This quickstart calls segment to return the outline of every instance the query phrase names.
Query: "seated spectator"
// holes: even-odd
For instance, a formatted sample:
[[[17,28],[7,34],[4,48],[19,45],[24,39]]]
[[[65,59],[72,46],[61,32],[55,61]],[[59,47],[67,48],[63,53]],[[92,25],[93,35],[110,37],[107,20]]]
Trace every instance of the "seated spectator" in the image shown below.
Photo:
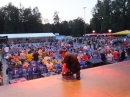
[[[87,61],[88,61],[88,57],[85,52],[83,56],[82,55],[82,60]]]
[[[55,57],[55,53],[52,51],[50,55],[53,57]]]
[[[23,67],[29,68],[27,67],[29,67],[29,63],[27,61],[23,63]]]
[[[11,65],[15,66],[16,65],[14,59],[11,59],[9,63],[9,65]]]
[[[38,73],[38,69],[35,63],[32,63],[32,69],[33,73]]]
[[[20,61],[20,55],[19,57],[17,53],[14,58],[15,61]]]
[[[16,67],[19,68],[23,67],[22,66],[22,64],[20,60],[17,64],[16,62]]]
[[[20,58],[21,57],[17,56],[16,55],[15,60],[16,65],[18,68],[22,67],[22,61],[21,63]]]
[[[62,60],[60,58],[58,61],[57,59],[58,64],[62,66]]]
[[[42,61],[44,63],[42,64],[47,64],[48,62],[46,61],[51,59],[50,58],[48,54],[47,54]]]
[[[40,58],[38,62],[40,66],[41,65],[44,63],[42,62],[43,58]]]
[[[89,55],[89,59],[92,59],[93,57],[91,52]]]
[[[47,61],[46,67],[47,66],[49,72],[55,72],[56,70],[55,71],[52,61],[51,63],[49,58]]]
[[[58,62],[55,58],[54,56],[52,59],[52,63],[54,64],[58,64]]]
[[[22,49],[22,52],[20,54],[20,59],[23,64],[26,59],[26,55],[24,51]]]
[[[84,50],[88,50],[88,46],[87,48],[86,44],[84,44],[83,49]]]
[[[81,59],[83,55],[82,51],[79,51],[78,57],[79,56]]]
[[[94,50],[93,55],[94,56],[99,56],[100,54],[99,50]]]
[[[13,65],[9,65],[6,70],[6,74],[7,74],[14,69],[15,66]]]
[[[40,47],[38,51],[39,55],[39,56],[37,57],[42,58],[42,49]]]
[[[9,54],[9,62],[11,59],[15,59],[15,58],[14,54]]]

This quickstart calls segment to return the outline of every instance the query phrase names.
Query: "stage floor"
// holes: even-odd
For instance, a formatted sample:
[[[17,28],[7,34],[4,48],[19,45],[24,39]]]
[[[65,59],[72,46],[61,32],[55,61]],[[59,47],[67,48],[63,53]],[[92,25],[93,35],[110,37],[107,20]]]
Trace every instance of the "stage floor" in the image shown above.
[[[42,78],[29,81],[2,86],[0,88],[0,97],[130,97],[130,61],[126,61],[126,62],[117,63],[104,66],[97,67],[84,70],[81,71],[81,80],[68,80],[62,79],[61,75],[57,75],[55,76]]]

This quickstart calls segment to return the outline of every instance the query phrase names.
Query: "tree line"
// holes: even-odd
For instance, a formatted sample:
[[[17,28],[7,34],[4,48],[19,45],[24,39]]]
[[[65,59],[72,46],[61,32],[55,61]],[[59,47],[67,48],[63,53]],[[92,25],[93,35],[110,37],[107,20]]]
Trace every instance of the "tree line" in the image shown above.
[[[45,20],[43,21],[41,14],[38,8],[38,7],[33,8],[29,7],[30,8],[24,8],[20,3],[20,6],[18,7],[15,6],[11,3],[10,3],[5,6],[0,8],[0,33],[3,34],[20,33],[35,33],[48,32],[59,33],[61,35],[68,35],[79,36],[83,35],[84,31],[84,21],[83,19],[78,17],[79,18],[69,21],[64,21],[60,22],[60,19],[57,11],[54,12],[53,19],[54,23],[52,24],[49,23],[48,20]],[[41,23],[44,22],[45,22],[45,24]]]
[[[107,32],[109,30],[107,29],[112,29],[113,33],[114,32],[125,30],[129,30],[130,28],[130,0],[98,0],[96,5],[95,6],[92,11],[93,18],[91,20],[90,24],[92,28],[98,32],[103,33],[103,32]]]
[[[42,27],[41,14],[38,9],[37,7],[36,7],[32,9],[30,7],[28,8],[24,8],[20,3],[20,7],[19,8],[15,6],[11,3],[9,3],[9,4],[5,6],[0,8],[0,32],[3,33],[20,33],[35,32],[40,32],[42,31]]]
[[[50,24],[48,20],[49,19],[43,20],[43,19],[38,7],[32,8],[30,7],[26,8],[21,5],[21,3],[19,7],[14,6],[12,3],[7,4],[7,5],[0,8],[0,33],[8,34],[15,33],[36,33],[47,32],[60,33],[58,34],[63,35],[82,36],[84,33],[84,21],[83,19],[79,17],[76,19],[68,21],[61,21],[57,11],[55,11],[53,15],[53,19],[54,23]],[[92,12],[92,19],[90,20],[90,24],[85,24],[86,33],[92,33],[92,30],[94,30],[99,33],[109,32],[108,31],[108,29],[112,29],[113,32],[129,29],[130,29],[130,0],[98,0],[96,5],[93,7]],[[45,22],[44,24],[42,23]]]

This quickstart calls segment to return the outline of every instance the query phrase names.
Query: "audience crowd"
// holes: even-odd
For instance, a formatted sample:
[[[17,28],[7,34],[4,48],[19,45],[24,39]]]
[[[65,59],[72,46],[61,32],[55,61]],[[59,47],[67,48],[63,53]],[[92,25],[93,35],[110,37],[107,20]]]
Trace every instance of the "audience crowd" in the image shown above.
[[[79,62],[81,65],[81,69],[87,68],[88,61],[93,58],[99,59],[102,60],[103,64],[103,65],[116,62],[124,61],[129,58],[130,58],[130,39],[127,37],[101,37],[89,36],[89,37],[74,39],[69,39],[57,40],[49,42],[37,43],[31,43],[13,44],[13,43],[9,45],[10,44],[4,44],[2,50],[3,58],[5,58],[8,66],[6,70],[6,72],[9,77],[9,78],[13,79],[21,77],[25,77],[28,79],[33,79],[35,74],[39,79],[39,77],[57,74],[60,74],[62,71],[62,62],[63,58],[61,57],[59,53],[60,49],[64,49],[68,51],[67,52],[76,54]],[[0,79],[2,76],[1,74],[1,76]]]

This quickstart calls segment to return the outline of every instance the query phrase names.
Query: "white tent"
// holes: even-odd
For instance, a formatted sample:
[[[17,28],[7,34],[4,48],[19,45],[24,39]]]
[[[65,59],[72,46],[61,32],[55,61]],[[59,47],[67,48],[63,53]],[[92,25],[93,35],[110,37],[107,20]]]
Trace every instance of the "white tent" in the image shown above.
[[[29,38],[42,37],[54,37],[56,36],[52,33],[26,33],[22,34],[0,34],[0,36],[8,36],[8,38]]]

